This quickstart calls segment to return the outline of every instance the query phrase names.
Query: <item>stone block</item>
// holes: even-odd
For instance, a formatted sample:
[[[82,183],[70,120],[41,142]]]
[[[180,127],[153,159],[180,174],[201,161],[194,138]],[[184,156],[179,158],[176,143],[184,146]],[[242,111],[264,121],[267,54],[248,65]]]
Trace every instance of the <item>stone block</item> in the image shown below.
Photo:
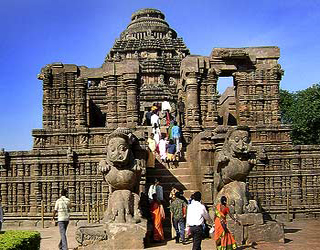
[[[279,242],[284,243],[284,225],[277,222],[271,221],[269,221],[262,225],[256,225],[246,226],[244,232],[244,237],[246,241],[247,244],[250,244],[254,242]]]
[[[77,249],[90,250],[105,250],[128,249],[144,249],[144,240],[146,236],[147,230],[147,226],[146,221],[137,224],[123,223],[94,224],[80,227],[77,230],[76,235],[76,239],[79,244],[82,244]]]
[[[84,246],[88,246],[96,244],[96,242],[101,241],[107,240],[108,237],[107,236],[104,225],[102,224],[93,224],[89,225],[83,226],[77,228],[76,233],[76,239],[79,244]],[[92,248],[87,248],[90,249]]]
[[[263,214],[261,213],[251,213],[247,214],[243,214],[237,215],[237,219],[240,221],[243,226],[256,225],[262,225],[264,222],[263,218]]]
[[[241,245],[243,243],[244,237],[244,233],[243,226],[238,224],[233,221],[229,221],[228,224],[228,228],[233,235],[238,245]]]
[[[111,223],[106,225],[106,231],[108,236],[108,240],[110,244],[113,248],[111,249],[144,249],[144,239],[146,235],[147,229],[146,221],[143,222],[138,224],[120,223]]]

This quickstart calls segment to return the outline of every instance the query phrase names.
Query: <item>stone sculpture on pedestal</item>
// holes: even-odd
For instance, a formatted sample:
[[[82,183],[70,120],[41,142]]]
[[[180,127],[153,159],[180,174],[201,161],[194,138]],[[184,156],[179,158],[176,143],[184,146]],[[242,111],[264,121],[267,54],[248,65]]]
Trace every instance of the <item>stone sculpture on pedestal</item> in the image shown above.
[[[133,153],[131,147],[133,136],[130,131],[131,130],[118,128],[108,137],[106,147],[107,153],[106,158],[99,163],[99,167],[104,177],[105,181],[109,184],[111,193],[110,199],[108,203],[108,207],[104,219],[105,222],[117,222],[121,223],[130,222],[140,222],[141,217],[139,209],[139,197],[137,193],[141,174],[143,166],[142,160],[134,159]]]
[[[254,165],[255,161],[251,146],[248,129],[244,128],[239,128],[235,129],[231,128],[227,133],[225,141],[222,150],[216,153],[214,168],[214,197],[217,202],[223,195],[227,197],[230,204],[237,214],[241,214],[248,209],[244,207],[249,204],[246,189],[246,185],[244,182],[250,171]]]
[[[99,168],[103,175],[104,179],[108,184],[110,188],[110,195],[108,203],[108,207],[104,215],[103,224],[92,226],[86,226],[78,228],[76,240],[81,244],[86,246],[81,249],[143,249],[143,242],[146,232],[146,220],[141,217],[139,206],[140,197],[137,193],[139,190],[139,185],[141,174],[145,166],[145,160],[141,159],[135,159],[134,154],[131,147],[135,139],[136,139],[129,129],[123,128],[118,128],[108,136],[106,143],[106,158],[100,161]]]
[[[230,230],[234,233],[236,240],[239,244],[244,243],[250,243],[263,240],[268,241],[284,241],[284,236],[283,225],[276,222],[271,222],[265,223],[263,217],[262,213],[260,213],[257,201],[250,199],[250,195],[245,181],[247,177],[257,161],[262,160],[261,155],[257,158],[255,152],[262,150],[254,150],[251,145],[249,130],[244,127],[239,127],[235,128],[231,128],[227,131],[225,140],[221,151],[217,152],[214,158],[214,194],[215,204],[219,203],[222,196],[226,196],[228,204],[231,213],[236,215],[241,222],[241,226],[229,221]],[[270,237],[265,239],[265,236]],[[261,232],[260,234],[256,232]]]

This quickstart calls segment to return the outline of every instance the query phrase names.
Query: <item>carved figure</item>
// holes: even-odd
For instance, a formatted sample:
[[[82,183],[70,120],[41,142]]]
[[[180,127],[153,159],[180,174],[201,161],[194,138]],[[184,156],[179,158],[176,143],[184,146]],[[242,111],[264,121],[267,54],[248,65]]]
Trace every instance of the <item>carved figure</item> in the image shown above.
[[[109,205],[107,211],[105,219],[104,220],[108,222],[125,223],[125,222],[132,223],[140,222],[141,216],[139,208],[139,199],[140,201],[139,195],[128,190],[117,190],[113,192],[111,198],[110,196],[109,204],[113,204],[110,207]]]
[[[35,146],[43,146],[45,141],[45,139],[41,137],[36,137],[35,136],[34,141]]]
[[[140,176],[143,168],[143,164],[141,160],[135,159],[131,147],[133,136],[129,129],[118,128],[108,137],[106,146],[107,152],[106,158],[99,163],[99,168],[103,175],[106,182],[110,185],[112,193],[108,204],[108,208],[105,215],[105,221],[110,222],[138,222],[140,219],[140,212],[138,207],[139,201],[139,197],[136,193],[139,185]]]
[[[166,35],[165,37],[169,39],[172,39],[172,32],[173,31],[169,30]]]
[[[169,85],[172,87],[176,87],[176,80],[172,77],[170,77],[169,80]]]
[[[84,135],[80,135],[80,143],[79,141],[80,145],[87,145],[88,141],[88,137]]]
[[[114,59],[117,60],[121,60],[121,56],[118,51],[114,56]]]
[[[165,81],[164,80],[164,76],[162,73],[159,77],[158,84],[160,85],[164,85]]]
[[[243,207],[248,204],[248,201],[246,193],[246,185],[244,182],[255,162],[251,149],[251,145],[249,137],[249,132],[244,128],[239,128],[235,129],[228,130],[222,150],[218,152],[215,158],[214,169],[214,196],[215,200],[222,195],[226,195],[230,202],[235,201],[235,213],[243,213]]]

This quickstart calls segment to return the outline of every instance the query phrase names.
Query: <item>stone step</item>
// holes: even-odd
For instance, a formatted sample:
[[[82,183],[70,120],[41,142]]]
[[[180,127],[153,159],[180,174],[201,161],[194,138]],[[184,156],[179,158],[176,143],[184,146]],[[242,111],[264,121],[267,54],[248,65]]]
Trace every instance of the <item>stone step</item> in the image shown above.
[[[151,184],[155,178],[159,178],[161,183],[170,183],[174,182],[187,183],[192,181],[192,176],[190,175],[162,175],[162,176],[151,174],[149,176],[149,173],[147,177],[147,181],[148,183],[150,179]]]
[[[191,182],[192,178],[192,176],[190,175],[175,175],[169,174],[158,176],[160,175],[154,174],[148,174],[147,180],[148,179],[152,179],[159,178],[162,183],[169,182],[175,182],[175,181],[179,182],[183,182],[183,183],[187,182]],[[151,181],[152,183],[152,180]]]
[[[157,168],[147,168],[147,176],[150,175],[154,176],[156,175],[160,177],[164,175],[191,175],[191,172],[189,168],[176,168],[172,169],[160,168],[155,167]]]
[[[188,183],[172,182],[162,183],[164,182],[160,183],[160,184],[163,188],[163,191],[166,192],[170,192],[171,188],[173,185],[177,187],[177,188],[181,190],[185,190],[192,189],[192,188],[194,185],[194,183]],[[153,184],[147,182],[147,188],[148,188]]]

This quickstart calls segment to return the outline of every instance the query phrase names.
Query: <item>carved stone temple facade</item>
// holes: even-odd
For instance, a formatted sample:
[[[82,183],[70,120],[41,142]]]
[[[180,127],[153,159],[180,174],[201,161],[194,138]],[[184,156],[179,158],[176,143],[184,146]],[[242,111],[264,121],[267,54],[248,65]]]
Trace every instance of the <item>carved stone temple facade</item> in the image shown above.
[[[150,128],[146,127],[144,121],[144,113],[153,103],[170,102],[174,112],[179,97],[185,102],[185,124],[183,131],[185,154],[186,161],[179,163],[178,169],[183,167],[189,169],[191,177],[187,184],[175,177],[186,190],[201,190],[205,201],[209,206],[213,204],[213,170],[215,154],[221,150],[225,139],[227,126],[247,126],[250,130],[252,145],[256,148],[257,162],[246,180],[250,192],[259,202],[264,210],[272,214],[286,213],[288,205],[291,213],[297,216],[315,216],[320,210],[320,147],[316,145],[293,146],[289,136],[291,127],[281,124],[279,106],[279,85],[283,72],[278,62],[280,51],[277,47],[216,48],[207,56],[192,55],[182,40],[166,21],[163,13],[154,9],[142,9],[134,13],[128,26],[115,42],[100,68],[90,68],[73,64],[53,63],[43,67],[38,77],[43,83],[43,128],[31,131],[34,139],[33,149],[29,151],[0,151],[0,197],[7,216],[26,218],[40,216],[41,202],[45,203],[45,213],[50,213],[63,187],[68,189],[70,198],[75,205],[73,215],[83,216],[87,203],[93,204],[97,202],[108,204],[109,188],[98,169],[99,162],[104,159],[106,138],[118,127],[125,127],[130,129],[140,142],[140,156],[144,155],[145,140]],[[233,87],[229,88],[227,94],[220,95],[217,91],[218,77],[233,77]],[[147,188],[148,171],[142,171],[140,183],[140,192]]]

